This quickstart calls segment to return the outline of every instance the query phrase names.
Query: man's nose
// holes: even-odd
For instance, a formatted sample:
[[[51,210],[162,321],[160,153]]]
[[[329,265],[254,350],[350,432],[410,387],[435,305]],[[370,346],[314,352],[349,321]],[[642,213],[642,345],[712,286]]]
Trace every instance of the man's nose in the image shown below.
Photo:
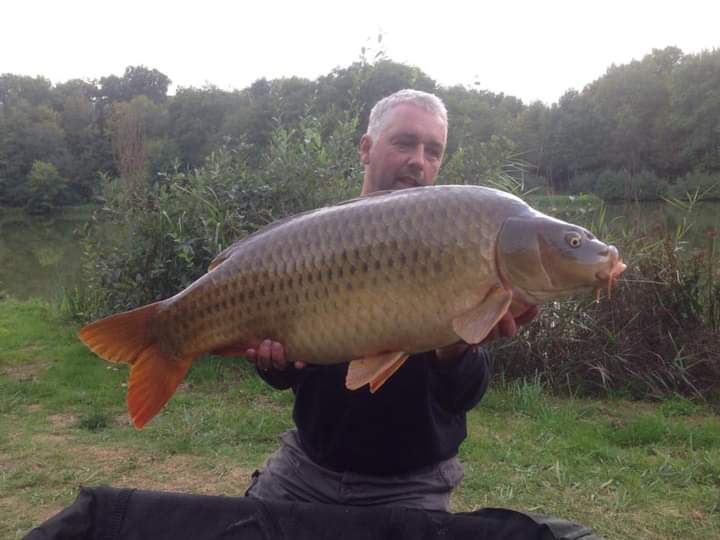
[[[409,155],[408,165],[414,168],[419,169],[423,169],[426,161],[424,145],[420,144],[415,147],[413,152]]]

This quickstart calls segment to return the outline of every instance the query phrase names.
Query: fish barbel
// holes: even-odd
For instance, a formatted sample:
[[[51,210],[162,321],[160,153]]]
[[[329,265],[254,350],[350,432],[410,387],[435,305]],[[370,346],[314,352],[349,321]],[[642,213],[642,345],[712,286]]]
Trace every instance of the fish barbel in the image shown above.
[[[92,323],[80,329],[80,338],[92,351],[108,361],[129,363],[128,409],[135,426],[142,427],[167,403],[195,359],[209,352],[231,353],[255,348],[266,338],[282,343],[288,360],[320,364],[350,362],[345,386],[352,390],[367,385],[376,392],[412,353],[436,349],[462,340],[473,345],[482,341],[513,304],[536,304],[583,289],[609,287],[625,268],[615,247],[604,244],[585,229],[542,214],[516,197],[494,189],[476,186],[433,186],[378,193],[276,222],[227,248],[214,259],[207,273],[173,297]]]

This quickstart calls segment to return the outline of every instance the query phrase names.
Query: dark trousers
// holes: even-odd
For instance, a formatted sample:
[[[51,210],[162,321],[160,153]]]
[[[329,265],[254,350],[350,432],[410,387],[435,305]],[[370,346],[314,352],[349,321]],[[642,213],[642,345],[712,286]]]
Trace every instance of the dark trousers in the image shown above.
[[[378,476],[353,473],[340,473],[325,468],[312,461],[302,448],[297,432],[294,428],[281,436],[281,446],[267,459],[263,468],[255,472],[246,495],[264,501],[287,501],[355,506],[397,506],[416,509],[448,511],[451,491],[461,482],[464,475],[463,467],[455,457],[423,469],[400,475]],[[536,522],[547,525],[558,540],[603,540],[590,529],[582,525],[562,519],[535,513],[524,513]]]

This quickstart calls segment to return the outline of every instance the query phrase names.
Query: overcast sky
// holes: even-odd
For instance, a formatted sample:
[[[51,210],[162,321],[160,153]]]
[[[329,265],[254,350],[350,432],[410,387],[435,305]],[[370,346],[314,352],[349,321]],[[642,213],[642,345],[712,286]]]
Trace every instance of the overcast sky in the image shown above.
[[[175,86],[202,86],[208,82],[224,89],[244,88],[257,79],[299,76],[312,79],[358,60],[363,45],[377,50],[377,34],[383,33],[382,48],[389,59],[417,66],[442,85],[479,83],[479,88],[517,96],[527,103],[536,99],[552,104],[569,88],[579,89],[601,76],[612,63],[622,64],[650,53],[652,49],[675,45],[687,53],[720,47],[720,2],[716,0],[649,1],[473,0],[399,1],[395,0],[317,1],[119,0],[4,0],[0,9],[0,73],[43,75],[55,83],[74,78],[91,79],[111,74],[122,75],[127,65],[142,65],[157,69],[169,76]]]

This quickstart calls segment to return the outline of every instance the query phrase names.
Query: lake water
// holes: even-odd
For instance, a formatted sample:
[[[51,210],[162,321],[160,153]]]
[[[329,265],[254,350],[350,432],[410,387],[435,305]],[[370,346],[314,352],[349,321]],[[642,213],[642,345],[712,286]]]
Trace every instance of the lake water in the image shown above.
[[[63,286],[70,286],[78,283],[82,260],[81,230],[90,222],[91,213],[87,211],[44,217],[27,216],[21,212],[0,210],[0,295],[4,293],[19,299],[38,297],[52,301],[59,298]],[[632,223],[637,220],[650,225],[661,224],[671,230],[682,220],[682,212],[661,203],[641,203],[628,205],[612,205],[608,207],[607,218],[626,223]],[[689,241],[697,247],[705,247],[704,232],[708,226],[720,226],[720,202],[698,204],[693,212],[692,227],[688,236]],[[564,212],[558,208],[544,208],[543,211],[560,217]]]
[[[81,231],[86,224],[90,222],[89,212],[67,216],[60,214],[49,217],[28,216],[21,212],[0,210],[0,292],[21,299],[36,297],[53,300],[59,297],[63,286],[73,285],[81,268],[82,258]]]

